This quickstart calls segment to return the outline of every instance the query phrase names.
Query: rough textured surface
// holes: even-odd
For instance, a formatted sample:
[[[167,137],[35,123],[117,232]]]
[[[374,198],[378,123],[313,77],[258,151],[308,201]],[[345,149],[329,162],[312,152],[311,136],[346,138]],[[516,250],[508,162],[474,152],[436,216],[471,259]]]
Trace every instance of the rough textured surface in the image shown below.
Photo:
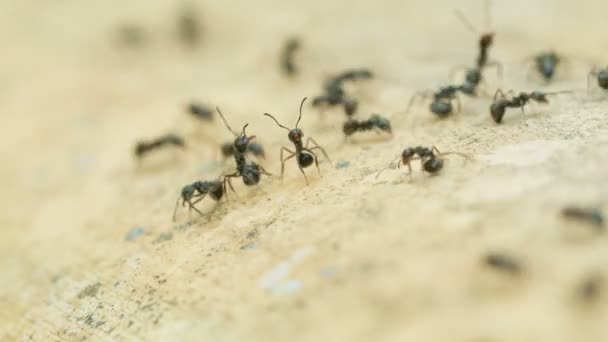
[[[205,26],[203,45],[194,51],[182,47],[174,35],[175,1],[3,1],[0,13],[0,37],[4,45],[0,67],[0,140],[2,192],[0,201],[0,340],[128,340],[257,341],[405,341],[608,341],[606,287],[602,282],[608,262],[607,236],[581,224],[564,222],[558,214],[564,205],[579,204],[608,209],[608,174],[602,167],[608,160],[607,97],[596,91],[587,96],[585,86],[588,61],[607,64],[608,40],[605,35],[606,1],[498,1],[493,10],[496,43],[489,55],[505,64],[504,89],[574,89],[576,94],[556,97],[550,106],[530,106],[524,121],[517,110],[510,110],[501,126],[493,124],[488,113],[489,98],[463,100],[463,113],[439,122],[420,105],[407,115],[402,112],[413,92],[447,83],[451,66],[474,63],[477,40],[452,16],[452,9],[460,6],[476,24],[483,21],[479,1],[384,1],[306,1],[306,8],[280,1],[199,3]],[[310,168],[308,188],[294,164],[287,164],[285,180],[264,178],[259,188],[248,189],[237,182],[237,194],[218,206],[204,200],[200,208],[210,214],[189,223],[186,211],[180,211],[180,222],[173,224],[170,217],[180,187],[196,179],[212,179],[232,165],[218,163],[218,145],[231,137],[219,121],[199,125],[182,110],[191,98],[219,105],[235,128],[246,122],[268,150],[267,169],[279,172],[278,149],[288,143],[286,134],[261,113],[274,112],[285,125],[295,122],[300,98],[317,94],[325,77],[346,67],[370,67],[379,77],[351,88],[361,100],[359,114],[382,113],[392,120],[395,138],[384,141],[371,132],[344,143],[340,130],[344,114],[331,110],[321,114],[306,106],[301,128],[325,147],[335,163],[322,162],[322,179]],[[406,146],[421,144],[472,154],[472,163],[450,156],[441,175],[428,177],[415,165],[411,178],[396,168],[374,175]],[[565,54],[571,61],[550,87],[526,78],[524,58],[552,47]],[[185,134],[190,147],[185,153],[162,151],[137,167],[131,154],[134,141],[170,131]],[[277,56],[283,40],[294,33],[304,39],[298,62],[303,74],[288,82],[279,72]],[[127,22],[142,26],[148,35],[144,45],[134,50],[115,48],[116,29]],[[507,253],[523,263],[518,275],[489,269],[481,263],[486,252]],[[489,93],[499,84],[489,75]],[[335,162],[350,163],[337,169]]]

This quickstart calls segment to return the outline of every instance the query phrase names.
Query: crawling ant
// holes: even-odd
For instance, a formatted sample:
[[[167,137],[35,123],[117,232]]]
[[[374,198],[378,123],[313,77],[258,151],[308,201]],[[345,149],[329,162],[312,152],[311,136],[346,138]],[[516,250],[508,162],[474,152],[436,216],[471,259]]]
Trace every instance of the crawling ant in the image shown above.
[[[265,152],[264,148],[261,144],[254,142],[249,142],[247,146],[246,152],[251,154],[259,158],[265,159]],[[232,157],[234,154],[233,142],[227,142],[221,145],[221,150],[222,154],[225,158]]]
[[[304,146],[302,140],[304,133],[298,127],[302,114],[303,105],[307,98],[305,97],[301,102],[298,119],[296,123],[295,128],[291,129],[285,126],[281,125],[273,115],[266,113],[263,114],[273,119],[278,126],[287,130],[289,140],[295,145],[295,152],[292,151],[285,147],[281,148],[280,156],[281,162],[281,176],[283,178],[285,162],[295,156],[297,159],[298,166],[304,177],[307,185],[309,184],[307,177],[303,169],[309,166],[314,162],[320,176],[320,170],[317,157],[313,150],[318,149],[322,152],[326,159],[331,162],[331,161],[324,149],[312,138],[308,137]],[[291,154],[286,157],[283,159],[283,154],[284,150]],[[316,146],[309,148],[308,146],[311,142]]]
[[[421,170],[432,174],[437,174],[443,167],[443,160],[441,157],[446,155],[453,154],[459,155],[467,160],[471,160],[471,157],[463,153],[450,151],[451,152],[441,152],[434,146],[429,147],[418,146],[414,147],[408,147],[403,150],[396,166],[400,168],[401,164],[408,166],[408,174],[411,174],[412,170],[411,163],[414,160],[421,160]],[[387,168],[391,166],[394,162],[394,161],[389,164],[389,166],[381,170],[376,176],[376,178]]]
[[[562,57],[553,51],[539,53],[539,54],[528,59],[532,64],[532,65],[544,80],[546,82],[550,82],[553,78],[555,74],[556,70],[558,66],[562,61]]]
[[[347,81],[354,81],[358,80],[369,79],[373,77],[373,73],[369,70],[365,69],[354,69],[350,70],[347,70],[333,77],[327,81],[324,87],[325,93],[314,98],[311,106],[316,107],[324,105],[331,106],[342,105],[347,116],[353,116],[358,107],[358,101],[347,96],[343,88],[343,83]]]
[[[476,65],[472,68],[465,68],[465,80],[460,90],[465,94],[471,96],[477,96],[477,88],[483,80],[482,70],[485,68],[493,66],[497,68],[497,72],[500,78],[502,74],[502,67],[499,62],[489,62],[489,50],[493,43],[495,33],[491,32],[479,33],[482,32],[475,28],[462,12],[456,10],[455,14],[468,29],[475,34],[480,33],[479,43],[479,53],[476,59]],[[490,1],[486,1],[487,17],[489,22],[489,9]]]
[[[177,24],[178,34],[183,44],[191,47],[195,47],[199,42],[201,38],[202,34],[201,24],[199,19],[198,14],[193,6],[185,6],[181,11],[178,16],[177,20]]]
[[[605,90],[608,90],[608,66],[607,68],[601,69],[595,68],[590,71],[588,75],[587,86],[588,91],[590,87],[590,82],[592,77],[597,79],[597,83],[599,87]]]
[[[449,86],[441,87],[436,93],[430,90],[416,93],[410,99],[406,112],[408,112],[417,98],[429,98],[433,100],[429,106],[429,110],[440,118],[445,118],[454,112],[452,101],[457,101],[457,108],[456,112],[460,112],[461,105],[457,93],[462,90],[462,86],[451,85]]]
[[[146,154],[153,150],[160,148],[164,146],[172,145],[180,148],[184,148],[185,144],[184,140],[180,137],[174,134],[168,134],[150,141],[141,141],[136,144],[135,149],[135,154],[137,158],[142,158]]]
[[[373,114],[369,119],[361,121],[352,119],[350,119],[344,123],[343,127],[343,131],[345,136],[349,136],[357,132],[361,132],[370,130],[375,129],[392,135],[392,131],[391,124],[389,120],[377,114]]]
[[[201,120],[206,121],[211,121],[213,118],[213,110],[205,105],[197,103],[191,103],[188,107],[187,111],[194,117]]]
[[[226,127],[236,137],[232,145],[233,151],[233,155],[236,165],[236,170],[233,174],[225,175],[225,179],[231,186],[230,178],[241,177],[245,185],[250,186],[258,184],[261,179],[261,174],[271,175],[261,166],[254,162],[248,161],[245,157],[245,153],[247,152],[250,141],[256,137],[254,136],[247,136],[246,129],[248,127],[248,123],[244,125],[241,133],[237,134],[229,125],[218,106],[216,108]]]
[[[183,208],[187,203],[189,210],[193,209],[202,216],[204,214],[194,206],[197,203],[204,199],[206,195],[209,195],[213,200],[218,201],[227,195],[226,190],[226,179],[222,180],[218,180],[211,181],[197,181],[191,184],[189,184],[183,187],[179,196],[176,202],[173,214],[173,220],[175,223],[177,210],[180,200],[181,200]],[[234,191],[231,184],[229,184],[232,190]],[[194,202],[193,199],[197,199]]]
[[[567,207],[562,210],[562,214],[565,218],[574,220],[585,221],[596,226],[598,229],[602,229],[604,226],[604,218],[602,212],[597,209],[589,208],[571,207]]]
[[[284,73],[289,76],[294,76],[298,71],[294,61],[295,54],[300,48],[300,41],[296,38],[289,38],[286,42],[281,55],[281,67]]]
[[[488,266],[514,275],[522,272],[522,267],[518,261],[512,257],[508,255],[500,253],[490,253],[485,255],[483,259],[483,263]]]
[[[533,101],[545,104],[549,103],[547,96],[555,95],[565,93],[571,93],[571,91],[563,91],[546,93],[539,91],[534,91],[529,93],[521,92],[516,96],[515,96],[508,100],[502,90],[498,89],[494,96],[494,101],[490,107],[490,112],[493,119],[496,123],[500,124],[502,120],[507,108],[521,108],[522,116],[524,113],[524,108],[529,101]],[[499,94],[501,98],[497,100]]]

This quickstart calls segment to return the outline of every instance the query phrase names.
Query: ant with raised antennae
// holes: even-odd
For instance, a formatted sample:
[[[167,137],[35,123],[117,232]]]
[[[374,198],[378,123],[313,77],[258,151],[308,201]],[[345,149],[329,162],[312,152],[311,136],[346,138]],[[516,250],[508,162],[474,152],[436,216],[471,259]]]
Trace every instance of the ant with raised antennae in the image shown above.
[[[502,65],[496,61],[489,62],[489,50],[493,43],[495,32],[483,32],[477,29],[460,10],[456,10],[455,14],[460,21],[472,32],[475,34],[480,34],[479,43],[479,53],[476,59],[476,65],[474,68],[460,67],[454,68],[451,73],[453,76],[454,71],[460,69],[465,69],[465,80],[462,86],[461,91],[465,94],[471,96],[477,96],[477,88],[483,80],[482,72],[484,68],[491,67],[496,67],[497,71],[498,77],[502,79]],[[486,0],[486,27],[490,28],[490,10],[491,0]]]
[[[545,104],[549,103],[547,96],[549,96],[566,93],[570,93],[573,91],[562,91],[545,93],[540,91],[534,91],[529,93],[521,92],[516,96],[514,96],[509,100],[499,88],[494,95],[494,100],[490,108],[490,113],[494,121],[499,124],[501,123],[507,108],[521,108],[522,116],[526,113],[524,108],[528,102],[532,101]],[[501,99],[497,99],[500,94]]]
[[[443,156],[451,154],[459,155],[467,160],[471,160],[471,157],[463,153],[451,151],[447,152],[441,152],[434,146],[429,147],[418,146],[414,147],[408,147],[403,150],[398,160],[397,167],[400,168],[401,164],[408,166],[408,175],[410,175],[412,171],[411,162],[414,160],[421,160],[421,170],[433,174],[438,173],[443,167]],[[380,176],[381,173],[395,163],[393,160],[389,165],[378,172],[376,178]]]
[[[218,201],[223,197],[227,198],[226,185],[226,177],[224,180],[204,181],[197,181],[191,184],[189,184],[183,187],[179,196],[176,202],[172,218],[175,223],[177,210],[180,200],[181,200],[183,208],[187,203],[189,211],[193,209],[202,216],[204,214],[194,205],[204,199],[206,195],[209,195],[213,200]],[[231,189],[234,191],[231,184],[229,183]],[[196,197],[197,199],[193,201]]]
[[[608,67],[601,69],[599,69],[596,67],[589,72],[587,82],[587,89],[589,92],[592,77],[597,79],[597,85],[601,88],[605,90],[608,90]]]
[[[245,185],[250,186],[258,184],[261,178],[261,174],[272,175],[266,171],[263,167],[254,162],[246,160],[245,153],[247,152],[250,141],[256,137],[254,136],[247,136],[246,129],[249,125],[248,123],[244,125],[241,133],[237,134],[230,126],[218,106],[217,109],[218,112],[228,130],[236,137],[233,143],[233,154],[236,165],[236,172],[224,176],[226,182],[227,180],[231,187],[230,178],[241,177]]]
[[[301,102],[298,119],[296,123],[295,128],[291,129],[279,123],[277,119],[273,115],[266,113],[263,114],[273,119],[278,126],[287,130],[289,140],[295,145],[295,152],[290,150],[286,147],[282,147],[280,152],[281,166],[281,177],[283,177],[284,171],[284,163],[295,156],[297,159],[298,166],[304,177],[307,185],[309,184],[307,177],[303,169],[309,166],[314,162],[317,168],[319,175],[321,175],[317,157],[313,150],[318,149],[322,152],[326,159],[331,162],[331,161],[324,149],[312,138],[308,137],[304,146],[302,140],[304,135],[302,130],[298,128],[298,125],[302,116],[302,108],[307,98],[305,97]],[[286,151],[291,154],[284,158],[282,152]],[[308,147],[311,142],[314,144],[314,147]]]

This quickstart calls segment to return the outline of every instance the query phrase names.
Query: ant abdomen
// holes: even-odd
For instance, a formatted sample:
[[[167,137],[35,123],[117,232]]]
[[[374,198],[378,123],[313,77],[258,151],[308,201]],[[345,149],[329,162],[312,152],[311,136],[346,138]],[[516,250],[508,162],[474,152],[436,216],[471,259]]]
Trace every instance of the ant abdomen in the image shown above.
[[[251,165],[250,167],[246,167],[243,171],[242,174],[242,178],[245,185],[250,186],[258,184],[260,181],[261,176],[258,168],[257,165]]]
[[[608,89],[608,69],[604,69],[599,72],[597,78],[598,82],[598,86],[599,86],[604,89]]]
[[[490,107],[490,112],[493,119],[496,123],[501,123],[504,115],[505,113],[505,106],[500,102],[496,102],[498,103],[493,103]]]
[[[305,168],[311,165],[314,161],[314,157],[310,154],[306,152],[301,152],[298,157],[298,164],[303,168]]]
[[[444,101],[438,100],[440,101],[433,101],[430,105],[430,111],[438,116],[442,118],[447,117],[452,111],[453,110],[452,105],[450,102]]]
[[[423,163],[423,168],[426,172],[433,173],[440,171],[443,167],[443,160],[438,158],[431,158]]]

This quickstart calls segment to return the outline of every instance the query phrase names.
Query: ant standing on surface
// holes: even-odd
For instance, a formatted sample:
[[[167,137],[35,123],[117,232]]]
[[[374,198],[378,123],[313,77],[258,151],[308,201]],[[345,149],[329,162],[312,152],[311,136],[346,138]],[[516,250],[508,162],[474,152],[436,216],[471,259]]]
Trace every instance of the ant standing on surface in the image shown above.
[[[597,79],[597,85],[601,88],[605,90],[608,90],[608,67],[602,69],[594,68],[589,72],[587,82],[587,87],[588,91],[589,91],[592,77]]]
[[[168,134],[150,141],[141,141],[136,144],[135,149],[135,154],[137,158],[141,158],[148,153],[153,150],[158,149],[164,146],[172,145],[180,148],[184,148],[185,144],[184,140],[180,137],[174,134]]]
[[[418,146],[414,147],[408,147],[403,150],[397,164],[398,168],[402,164],[408,166],[408,176],[412,171],[411,162],[414,160],[421,160],[421,169],[431,174],[435,174],[443,168],[443,160],[441,157],[446,155],[453,154],[459,155],[467,160],[471,160],[471,157],[465,154],[458,152],[440,152],[435,146],[429,147]],[[387,168],[394,163],[394,161],[389,164],[389,166],[381,170],[376,176],[376,178]]]
[[[556,70],[558,66],[562,61],[562,57],[554,51],[547,51],[531,57],[527,60],[531,63],[529,67],[534,67],[536,71],[540,74],[545,82],[550,82],[553,78],[555,74]]]
[[[350,136],[356,132],[361,132],[370,130],[375,129],[382,132],[385,132],[392,135],[392,131],[391,124],[389,120],[377,114],[373,114],[369,119],[361,121],[352,119],[347,120],[343,126],[343,131],[346,137]]]
[[[207,194],[214,200],[218,201],[223,197],[227,198],[226,185],[226,179],[222,181],[218,179],[214,181],[197,181],[191,184],[189,184],[183,187],[179,196],[176,202],[172,218],[175,223],[177,208],[181,199],[183,208],[187,203],[189,210],[193,209],[202,216],[204,214],[194,206],[197,203],[204,199]],[[232,190],[234,191],[231,184],[229,184]],[[198,198],[193,202],[193,198]]]
[[[304,146],[301,140],[304,136],[303,132],[298,127],[302,114],[303,105],[307,98],[305,97],[301,102],[298,119],[296,123],[295,128],[291,129],[280,124],[276,118],[270,114],[264,112],[264,115],[273,119],[278,126],[287,130],[289,140],[295,145],[295,152],[290,150],[286,147],[282,147],[280,152],[281,166],[281,177],[283,177],[284,171],[284,165],[286,161],[296,156],[297,160],[298,166],[304,177],[307,185],[309,184],[307,177],[303,169],[309,166],[314,162],[320,175],[320,169],[318,163],[318,158],[313,150],[318,149],[322,152],[326,159],[331,162],[331,161],[324,149],[312,138],[308,137]],[[286,151],[291,154],[284,158],[282,152]],[[307,146],[312,142],[315,146],[310,148]]]
[[[316,107],[324,105],[331,106],[342,105],[347,116],[353,116],[358,107],[358,101],[347,96],[343,88],[343,83],[347,81],[354,81],[358,80],[369,79],[373,77],[373,73],[366,69],[353,69],[342,72],[327,81],[324,87],[325,93],[314,98],[311,106]]]
[[[538,103],[549,103],[547,96],[565,93],[571,93],[571,91],[563,91],[546,93],[539,91],[535,91],[528,93],[522,92],[508,100],[502,90],[498,89],[494,96],[494,101],[490,107],[490,112],[493,119],[496,123],[501,123],[507,108],[521,108],[522,115],[525,113],[524,110],[525,105],[530,101],[534,101]],[[501,98],[497,100],[499,94]]]
[[[457,96],[457,92],[462,91],[462,86],[452,86],[441,87],[436,93],[430,90],[416,93],[412,96],[408,104],[408,106],[405,112],[408,112],[417,98],[431,98],[432,101],[429,107],[429,110],[441,118],[445,118],[454,112],[452,101],[457,101],[457,108],[456,112],[459,112],[461,107],[460,100]]]
[[[494,61],[490,62],[489,59],[489,49],[493,44],[495,32],[480,33],[481,31],[475,28],[467,18],[461,11],[456,11],[455,14],[470,31],[476,34],[480,34],[479,43],[479,53],[477,58],[475,68],[460,67],[455,69],[465,69],[465,80],[460,90],[465,94],[471,96],[477,96],[477,88],[483,80],[483,69],[489,67],[496,67],[499,78],[502,76],[502,67],[500,63]],[[490,8],[491,2],[488,0],[486,3],[486,18],[487,22],[486,26],[490,28]]]
[[[233,144],[233,154],[236,165],[236,172],[224,176],[229,185],[232,187],[230,180],[230,178],[241,177],[245,185],[250,186],[258,184],[261,178],[261,174],[272,176],[271,174],[266,171],[263,167],[254,162],[248,161],[245,157],[250,141],[256,137],[254,136],[247,136],[246,131],[248,124],[244,125],[241,133],[237,134],[229,125],[218,106],[217,110],[225,125],[230,132],[232,132],[235,137]]]

